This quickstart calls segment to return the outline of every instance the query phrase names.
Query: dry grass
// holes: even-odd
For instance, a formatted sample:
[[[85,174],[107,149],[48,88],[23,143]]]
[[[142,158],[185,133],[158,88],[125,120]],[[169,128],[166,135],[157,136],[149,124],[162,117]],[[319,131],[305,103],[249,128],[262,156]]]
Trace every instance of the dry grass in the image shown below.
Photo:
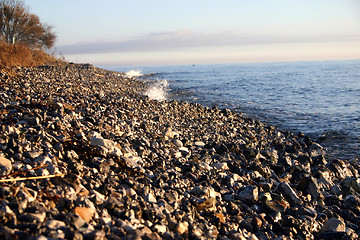
[[[10,44],[0,41],[0,70],[8,70],[15,66],[35,66],[59,62],[59,60],[49,55],[42,50],[33,50],[26,46],[22,45],[15,44],[15,45]]]

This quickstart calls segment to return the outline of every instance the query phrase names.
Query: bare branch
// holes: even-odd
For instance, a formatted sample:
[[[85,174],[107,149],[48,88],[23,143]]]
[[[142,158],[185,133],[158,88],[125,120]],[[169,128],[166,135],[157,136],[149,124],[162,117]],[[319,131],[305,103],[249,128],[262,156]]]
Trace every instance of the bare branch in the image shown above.
[[[53,27],[40,22],[39,17],[34,14],[31,14],[27,7],[26,8],[22,1],[18,0],[0,0],[0,39],[9,43],[18,43],[26,45],[32,48],[50,48],[55,44],[56,36],[53,32]]]

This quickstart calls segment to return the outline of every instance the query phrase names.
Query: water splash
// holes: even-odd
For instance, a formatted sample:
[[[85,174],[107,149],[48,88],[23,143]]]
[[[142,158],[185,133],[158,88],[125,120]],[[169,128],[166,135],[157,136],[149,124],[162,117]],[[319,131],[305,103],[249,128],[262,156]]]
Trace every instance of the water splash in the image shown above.
[[[143,76],[143,73],[139,70],[131,70],[125,73],[126,75],[126,76],[130,78]]]
[[[149,97],[149,99],[154,100],[163,101],[167,99],[167,94],[169,90],[169,85],[167,80],[163,79],[164,80],[157,80],[152,83],[151,83],[149,87],[145,93],[145,95]]]

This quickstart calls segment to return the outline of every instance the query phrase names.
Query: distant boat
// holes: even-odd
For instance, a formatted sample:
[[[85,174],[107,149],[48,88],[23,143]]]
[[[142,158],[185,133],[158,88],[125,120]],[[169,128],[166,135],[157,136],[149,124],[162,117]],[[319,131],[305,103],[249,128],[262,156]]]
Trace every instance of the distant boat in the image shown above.
[[[195,66],[195,64],[192,64],[192,66]]]

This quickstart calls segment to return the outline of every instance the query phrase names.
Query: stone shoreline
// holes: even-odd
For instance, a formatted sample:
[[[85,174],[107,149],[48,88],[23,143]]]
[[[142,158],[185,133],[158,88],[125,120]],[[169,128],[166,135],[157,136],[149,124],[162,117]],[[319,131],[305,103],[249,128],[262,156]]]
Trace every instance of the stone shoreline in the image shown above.
[[[32,179],[20,181],[0,182],[0,238],[5,239],[335,239],[358,239],[360,219],[360,184],[358,163],[326,158],[324,149],[308,137],[281,130],[226,109],[207,108],[197,104],[175,101],[152,101],[142,94],[146,88],[144,82],[128,78],[123,74],[96,68],[91,65],[70,64],[30,68],[17,68],[15,77],[0,72],[0,180],[26,177],[49,176],[44,179]]]

